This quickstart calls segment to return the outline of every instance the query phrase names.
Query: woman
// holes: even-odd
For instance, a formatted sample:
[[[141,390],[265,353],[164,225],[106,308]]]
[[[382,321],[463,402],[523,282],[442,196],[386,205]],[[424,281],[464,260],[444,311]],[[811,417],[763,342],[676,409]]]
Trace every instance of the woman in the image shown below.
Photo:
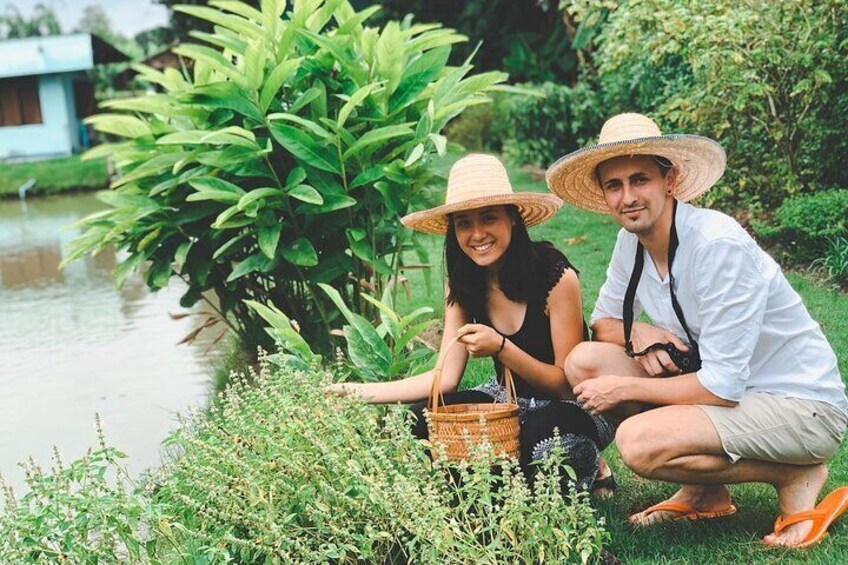
[[[446,404],[503,401],[506,395],[502,382],[504,365],[512,370],[521,418],[520,464],[532,479],[530,462],[545,456],[553,447],[554,427],[559,429],[568,464],[578,473],[578,488],[590,488],[599,470],[599,452],[612,440],[612,430],[602,417],[592,417],[573,402],[562,401],[575,398],[561,367],[572,347],[587,338],[577,273],[565,257],[548,242],[531,242],[526,228],[551,218],[562,202],[551,194],[514,193],[504,167],[496,157],[474,153],[458,161],[450,171],[445,205],[408,215],[401,222],[412,230],[446,235],[445,250],[447,276],[444,330],[440,353],[458,336],[459,345],[447,352],[442,371],[442,391]],[[347,383],[333,385],[337,393],[356,393],[372,403],[417,402],[412,409],[418,418],[413,431],[420,438],[428,437],[423,412],[433,379],[433,370],[401,380],[382,383]],[[493,357],[496,374],[491,380],[472,390],[456,392],[469,357]],[[610,490],[614,485],[606,465],[600,475],[608,475],[597,485]]]

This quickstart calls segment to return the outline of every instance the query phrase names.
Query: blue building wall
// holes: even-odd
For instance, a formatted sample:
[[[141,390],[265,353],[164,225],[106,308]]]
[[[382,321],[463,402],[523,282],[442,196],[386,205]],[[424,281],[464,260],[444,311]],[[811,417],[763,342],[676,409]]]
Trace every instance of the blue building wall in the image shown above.
[[[39,94],[42,123],[17,126],[0,127],[0,159],[19,157],[33,158],[51,156],[67,156],[80,149],[80,122],[76,117],[73,89],[73,78],[85,75],[77,72],[48,74],[39,77]]]

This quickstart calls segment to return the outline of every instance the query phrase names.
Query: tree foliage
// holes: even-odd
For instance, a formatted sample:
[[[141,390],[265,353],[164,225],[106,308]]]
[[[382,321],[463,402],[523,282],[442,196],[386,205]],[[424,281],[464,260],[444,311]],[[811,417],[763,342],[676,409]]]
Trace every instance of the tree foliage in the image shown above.
[[[52,7],[44,3],[39,3],[35,5],[29,18],[25,17],[13,3],[7,3],[4,14],[0,16],[0,38],[7,39],[43,36],[56,35],[61,34],[61,26]]]
[[[194,60],[192,74],[137,66],[142,78],[162,86],[163,94],[106,103],[109,112],[89,119],[96,129],[124,140],[92,151],[92,155],[112,154],[124,175],[101,197],[112,209],[84,220],[85,232],[74,242],[69,260],[112,244],[128,253],[116,273],[119,283],[132,271],[141,270],[150,289],[162,288],[175,274],[190,286],[181,303],[187,307],[204,298],[206,290],[217,295],[221,314],[248,343],[263,341],[262,324],[243,302],[244,298],[277,305],[300,324],[312,342],[325,343],[334,320],[328,299],[315,289],[320,282],[336,287],[359,315],[370,311],[359,292],[367,287],[379,297],[403,264],[402,253],[415,243],[399,222],[433,175],[432,157],[445,151],[446,139],[438,132],[467,106],[487,102],[484,92],[507,78],[503,73],[471,74],[472,64],[447,65],[451,46],[465,38],[441,25],[388,22],[381,30],[364,25],[374,9],[356,12],[347,0],[303,0],[286,10],[283,0],[266,0],[258,10],[242,2],[212,1],[209,7],[180,6],[176,9],[214,23],[216,33],[192,32],[199,43],[181,45],[175,52]]]

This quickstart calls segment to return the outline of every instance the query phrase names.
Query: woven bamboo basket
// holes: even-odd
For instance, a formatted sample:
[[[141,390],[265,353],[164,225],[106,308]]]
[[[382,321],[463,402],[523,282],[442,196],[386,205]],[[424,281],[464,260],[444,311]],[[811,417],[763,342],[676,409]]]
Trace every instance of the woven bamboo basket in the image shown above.
[[[485,440],[491,444],[496,454],[517,458],[519,454],[519,414],[513,378],[510,369],[504,366],[504,383],[506,390],[506,403],[467,403],[451,405],[445,405],[441,389],[442,367],[447,353],[456,342],[454,340],[439,359],[434,370],[434,378],[431,388],[427,411],[429,438],[434,447],[434,453],[438,454],[443,446],[446,460],[457,461],[466,460],[470,458],[469,447]]]

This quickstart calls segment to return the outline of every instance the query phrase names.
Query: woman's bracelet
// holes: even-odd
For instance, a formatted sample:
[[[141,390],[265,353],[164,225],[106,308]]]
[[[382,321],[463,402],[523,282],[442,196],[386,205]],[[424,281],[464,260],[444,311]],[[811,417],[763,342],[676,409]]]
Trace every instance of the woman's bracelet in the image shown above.
[[[500,334],[502,335],[502,342],[499,349],[495,352],[494,357],[498,357],[499,359],[499,355],[503,350],[505,346],[506,338],[505,334]]]

